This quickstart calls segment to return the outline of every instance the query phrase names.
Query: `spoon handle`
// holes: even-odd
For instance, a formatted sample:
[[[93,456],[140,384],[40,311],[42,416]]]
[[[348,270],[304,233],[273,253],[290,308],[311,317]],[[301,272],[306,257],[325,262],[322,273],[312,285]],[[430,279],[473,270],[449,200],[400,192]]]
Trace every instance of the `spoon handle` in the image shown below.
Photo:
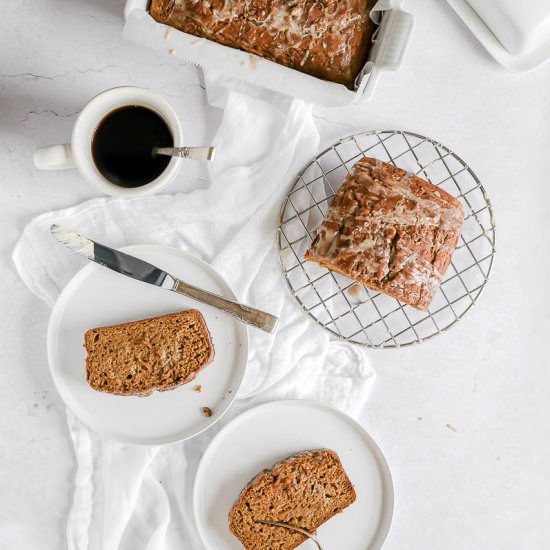
[[[316,546],[319,550],[323,550],[323,549],[320,543],[317,539],[312,533],[307,530],[303,528],[288,524],[289,523],[278,522],[263,520],[256,520],[257,523],[259,523],[279,527],[286,528],[286,529],[298,532],[308,537]]]
[[[192,159],[212,161],[215,155],[215,147],[156,147],[154,150],[154,154],[180,157],[188,159]]]

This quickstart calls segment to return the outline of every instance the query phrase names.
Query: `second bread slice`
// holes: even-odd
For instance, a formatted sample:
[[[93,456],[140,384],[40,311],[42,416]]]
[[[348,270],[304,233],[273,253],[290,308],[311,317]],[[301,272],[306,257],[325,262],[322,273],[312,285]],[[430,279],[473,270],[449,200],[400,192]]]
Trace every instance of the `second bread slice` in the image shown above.
[[[87,381],[92,388],[99,391],[122,395],[150,395],[154,390],[163,391],[172,389],[182,384],[192,381],[203,368],[214,359],[214,351],[210,336],[203,317],[198,310],[188,310],[183,312],[116,325],[91,329],[85,333],[85,346],[88,354],[86,362]]]
[[[322,524],[354,502],[356,498],[356,493],[336,453],[328,449],[316,449],[298,453],[276,464],[272,469],[262,471],[244,488],[229,514],[229,529],[240,541],[246,550],[293,550],[308,538],[303,534],[282,527],[266,525],[262,521],[279,522],[298,527],[314,532]]]

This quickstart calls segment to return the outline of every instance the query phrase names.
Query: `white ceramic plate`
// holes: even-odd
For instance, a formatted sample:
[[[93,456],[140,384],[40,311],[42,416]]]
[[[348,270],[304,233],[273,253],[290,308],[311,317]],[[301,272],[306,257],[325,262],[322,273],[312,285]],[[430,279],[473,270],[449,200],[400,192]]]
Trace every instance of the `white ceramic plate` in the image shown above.
[[[389,531],[393,510],[393,485],[387,464],[379,448],[369,435],[353,420],[341,412],[314,402],[294,400],[271,402],[252,409],[240,415],[216,435],[203,456],[197,472],[194,488],[194,509],[197,526],[205,546],[210,550],[242,550],[242,546],[230,532],[228,526],[228,513],[245,485],[261,470],[296,452],[309,449],[328,448],[337,452],[348,475],[355,487],[357,499],[350,507],[328,521],[318,529],[318,538],[324,549],[379,550]],[[313,543],[306,541],[302,548],[314,548]]]
[[[48,330],[48,358],[52,377],[64,402],[86,425],[104,436],[126,442],[140,444],[162,444],[189,438],[205,430],[219,419],[229,407],[234,399],[244,374],[247,358],[247,331],[245,326],[231,317],[203,304],[165,290],[136,281],[95,264],[91,263],[75,275],[62,292],[51,314]],[[85,365],[84,332],[90,328],[125,322],[180,311],[186,309],[198,309],[203,315],[211,333],[215,351],[215,359],[190,383],[167,392],[155,392],[149,397],[117,396],[93,390],[85,380]],[[190,283],[234,299],[234,294],[222,278],[206,263],[178,249],[154,245],[125,246],[122,250],[148,261]],[[212,409],[213,415],[207,419],[200,410],[206,406]],[[201,384],[202,390],[199,394],[194,388]]]

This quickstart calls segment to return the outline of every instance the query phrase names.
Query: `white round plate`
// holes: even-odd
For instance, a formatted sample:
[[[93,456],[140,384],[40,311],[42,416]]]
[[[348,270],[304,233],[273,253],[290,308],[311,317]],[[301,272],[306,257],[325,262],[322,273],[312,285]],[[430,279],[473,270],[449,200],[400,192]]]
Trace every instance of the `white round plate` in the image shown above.
[[[379,448],[369,435],[353,420],[343,413],[315,402],[293,400],[272,402],[251,409],[237,417],[217,434],[202,457],[195,480],[194,491],[194,509],[197,526],[205,546],[210,550],[242,550],[240,543],[230,532],[228,526],[228,515],[232,506],[247,483],[259,472],[291,454],[308,449],[328,448],[337,452],[357,494],[357,499],[353,504],[318,528],[318,538],[322,546],[327,549],[366,550],[380,550],[389,530],[393,511],[393,486],[388,466]],[[306,541],[302,548],[314,548],[313,543]]]
[[[68,407],[87,425],[101,435],[129,443],[154,445],[168,443],[193,437],[215,423],[232,404],[243,377],[247,359],[247,331],[245,326],[233,318],[210,307],[177,294],[132,279],[91,263],[75,275],[62,292],[51,314],[47,341],[50,370],[57,389]],[[155,392],[148,397],[118,396],[93,390],[86,382],[85,365],[84,333],[87,329],[181,311],[188,309],[197,309],[202,313],[211,334],[215,350],[215,359],[192,382],[167,392]],[[190,283],[232,299],[236,299],[228,285],[208,264],[178,249],[155,245],[124,246],[123,250],[145,260]],[[212,417],[204,417],[201,407],[209,407],[213,412]],[[201,385],[201,392],[194,391],[197,385]]]

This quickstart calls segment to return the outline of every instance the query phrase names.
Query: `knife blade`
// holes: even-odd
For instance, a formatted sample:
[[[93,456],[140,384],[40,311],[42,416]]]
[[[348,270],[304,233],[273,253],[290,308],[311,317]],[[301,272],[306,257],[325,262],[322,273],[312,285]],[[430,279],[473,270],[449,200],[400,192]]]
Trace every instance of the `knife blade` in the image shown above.
[[[116,250],[87,238],[72,230],[53,223],[50,229],[52,236],[71,250],[109,269],[139,281],[157,286],[186,296],[216,308],[233,316],[245,323],[270,333],[275,332],[278,324],[278,318],[270,314],[245,305],[191,285],[175,277],[154,265],[126,253]]]

